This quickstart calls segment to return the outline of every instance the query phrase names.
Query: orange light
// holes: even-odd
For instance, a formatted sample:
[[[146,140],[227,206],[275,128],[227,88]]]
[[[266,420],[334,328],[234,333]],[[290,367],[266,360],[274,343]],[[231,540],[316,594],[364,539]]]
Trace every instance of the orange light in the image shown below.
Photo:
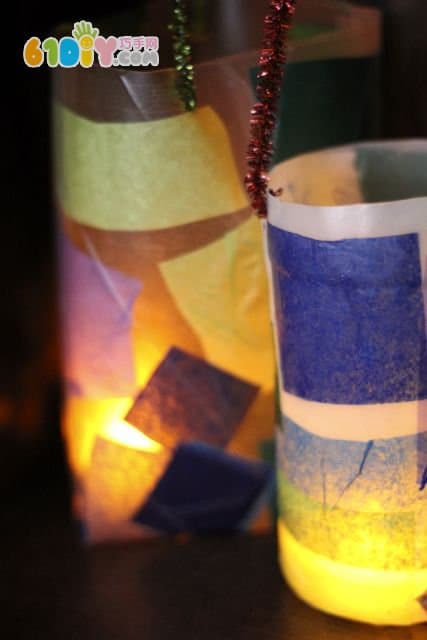
[[[165,448],[159,443],[146,436],[127,422],[119,419],[113,419],[112,421],[105,424],[102,430],[101,435],[105,438],[113,442],[121,444],[139,451],[144,451],[152,453],[159,453]]]

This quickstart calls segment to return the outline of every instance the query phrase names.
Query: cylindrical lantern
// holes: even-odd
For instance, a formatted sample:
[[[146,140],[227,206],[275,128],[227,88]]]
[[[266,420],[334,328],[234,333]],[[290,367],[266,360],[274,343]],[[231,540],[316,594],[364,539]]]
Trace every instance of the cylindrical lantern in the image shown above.
[[[202,14],[193,34],[197,103],[195,111],[185,112],[175,88],[176,74],[174,68],[56,68],[54,75],[55,196],[58,210],[65,384],[64,433],[75,484],[75,507],[88,540],[121,539],[185,531],[266,529],[271,521],[271,457],[274,416],[274,358],[268,318],[268,295],[258,224],[253,217],[242,185],[248,132],[248,115],[253,99],[251,73],[256,65],[264,0],[253,16],[241,0],[228,0]],[[338,53],[335,44],[351,32],[343,21],[329,19],[328,25],[301,31],[291,53],[295,62]],[[157,16],[155,3],[148,3],[144,21],[110,23],[110,31],[119,37],[121,28],[134,35],[160,36],[160,63],[167,48],[165,32],[158,32],[148,16]],[[240,25],[238,15],[246,20],[238,39],[230,25]],[[375,54],[377,43],[366,55]],[[215,36],[207,27],[215,25]]]
[[[162,533],[229,531],[267,528],[271,522],[272,467],[267,457],[274,423],[274,359],[268,319],[267,287],[257,221],[252,217],[242,183],[247,123],[252,94],[248,71],[254,54],[246,53],[204,63],[196,67],[198,105],[194,111],[186,113],[175,88],[175,69],[93,68],[56,70],[54,111],[56,150],[55,194],[59,213],[59,241],[65,380],[64,433],[75,484],[75,507],[88,541],[137,538]]]
[[[280,560],[284,573],[293,589],[307,602],[330,613],[370,623],[404,625],[427,621],[427,154],[427,140],[355,145],[303,155],[276,166],[272,172],[271,187],[282,190],[280,197],[269,197],[266,229],[274,311],[273,316],[280,373],[282,421],[277,433]]]

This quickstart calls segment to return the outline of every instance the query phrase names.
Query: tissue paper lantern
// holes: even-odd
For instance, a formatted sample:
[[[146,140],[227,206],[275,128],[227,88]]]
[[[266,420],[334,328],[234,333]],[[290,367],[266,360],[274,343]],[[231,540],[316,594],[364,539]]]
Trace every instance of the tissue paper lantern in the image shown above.
[[[261,443],[272,437],[274,418],[274,355],[268,317],[268,290],[258,223],[252,216],[242,184],[247,113],[252,99],[248,56],[205,63],[198,70],[198,108],[186,113],[174,90],[174,70],[146,71],[112,68],[57,70],[55,81],[55,194],[59,216],[59,254],[65,388],[64,433],[75,486],[75,509],[88,541],[137,538],[165,533],[258,530],[270,527],[273,467],[263,459]]]
[[[279,364],[282,420],[277,436],[280,559],[283,571],[291,586],[307,602],[330,613],[376,624],[405,625],[427,621],[427,196],[427,140],[357,145],[304,155],[278,165],[272,172],[272,188],[283,187],[281,198],[270,197],[266,227],[277,352]]]

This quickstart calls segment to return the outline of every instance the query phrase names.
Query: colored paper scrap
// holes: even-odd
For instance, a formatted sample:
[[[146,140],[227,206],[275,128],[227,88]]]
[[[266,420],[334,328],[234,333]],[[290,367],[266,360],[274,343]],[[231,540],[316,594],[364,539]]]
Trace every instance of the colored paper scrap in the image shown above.
[[[145,387],[138,396],[125,419],[151,438],[167,446],[175,446],[179,441],[198,440],[220,447],[225,447],[242,421],[258,391],[257,387],[211,364],[180,349],[173,347],[159,366]]]
[[[55,107],[56,140],[57,194],[61,207],[78,222],[102,229],[119,230],[142,230],[163,229],[239,210],[247,206],[247,199],[235,163],[228,133],[224,125],[212,108],[206,106],[189,113],[147,122],[109,123],[94,122],[79,116],[57,103]]]
[[[183,444],[179,446],[172,461],[147,501],[135,515],[134,520],[140,524],[170,533],[189,531],[197,533],[232,530],[238,531],[244,527],[248,516],[253,517],[253,508],[257,503],[260,511],[268,500],[268,496],[259,504],[259,499],[271,484],[272,476],[272,469],[263,463],[232,456],[217,448],[200,443],[193,442]]]
[[[418,234],[385,237],[335,241],[320,241],[296,235],[270,225],[268,230],[282,375],[285,390],[299,397],[324,403],[365,404],[409,401],[427,398],[427,345]]]
[[[343,428],[343,439],[339,440],[320,437],[309,432],[286,417],[283,417],[283,431],[279,430],[277,434],[277,453],[278,465],[281,471],[292,485],[314,500],[328,507],[338,506],[342,509],[373,513],[407,511],[416,511],[425,498],[420,492],[420,484],[422,476],[421,452],[427,453],[427,432],[399,438],[387,438],[370,441],[348,441],[344,440],[345,428]]]
[[[64,372],[69,389],[73,394],[97,397],[129,395],[135,391],[135,375],[131,339],[133,305],[141,289],[141,283],[103,264],[88,245],[88,255],[75,248],[64,234],[59,235],[59,257],[62,273],[61,300],[62,322],[63,326]]]
[[[427,506],[425,501],[418,501],[416,511],[398,511],[393,513],[356,511],[327,506],[309,497],[294,486],[279,472],[278,476],[279,512],[286,526],[298,541],[307,547],[335,561],[354,566],[379,569],[399,570],[408,569],[424,569],[427,565]]]
[[[166,469],[171,458],[171,453],[164,448],[154,451],[137,450],[128,446],[100,437],[96,440],[92,455],[90,469],[85,482],[85,503],[84,516],[88,531],[89,540],[100,540],[104,538],[113,538],[115,530],[122,533],[125,527],[128,537],[139,537],[140,532],[131,521],[133,514],[140,504],[145,501]],[[133,528],[134,536],[130,535]]]
[[[183,316],[192,327],[202,343],[205,356],[209,361],[216,362],[237,376],[242,377],[270,391],[274,389],[274,357],[268,298],[268,284],[265,270],[262,238],[259,221],[253,216],[240,225],[208,245],[167,260],[159,266],[170,290],[174,293],[175,301]]]

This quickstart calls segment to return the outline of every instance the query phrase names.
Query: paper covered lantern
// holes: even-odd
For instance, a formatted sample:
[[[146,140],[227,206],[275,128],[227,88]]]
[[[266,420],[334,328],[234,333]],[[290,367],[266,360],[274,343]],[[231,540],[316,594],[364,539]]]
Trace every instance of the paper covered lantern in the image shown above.
[[[251,97],[249,57],[205,63],[198,71],[198,108],[186,113],[174,89],[174,69],[151,72],[111,68],[57,70],[55,82],[56,198],[59,215],[59,244],[65,380],[64,433],[75,484],[75,510],[88,540],[129,539],[166,533],[267,529],[271,523],[272,465],[262,457],[264,441],[272,438],[274,415],[274,359],[268,317],[268,295],[258,223],[252,216],[242,184],[246,123]]]
[[[75,489],[75,510],[88,540],[122,539],[182,531],[267,529],[271,522],[272,467],[271,454],[274,417],[275,365],[269,321],[267,286],[258,222],[253,218],[243,186],[249,114],[253,99],[251,76],[256,66],[264,2],[255,3],[250,16],[241,0],[228,0],[212,9],[209,19],[220,35],[214,48],[203,27],[195,38],[197,109],[186,113],[175,89],[175,70],[171,68],[56,68],[54,75],[55,194],[59,221],[60,286],[63,330],[65,393],[63,428]],[[362,53],[346,46],[357,39],[359,19],[341,20],[341,13],[328,2],[327,24],[314,25],[309,13],[304,16],[312,28],[301,28],[290,55],[293,63],[351,55],[375,56],[378,50],[378,29]],[[131,21],[128,33],[150,30],[166,37],[148,17],[157,15],[157,3],[147,3],[147,22]],[[119,35],[113,21],[110,32]]]
[[[270,197],[266,230],[274,310],[273,318],[280,371],[282,421],[277,433],[280,559],[284,573],[293,589],[310,604],[331,613],[371,623],[403,625],[427,621],[427,183],[427,141],[414,141],[355,145],[304,155],[278,165],[272,172],[272,189],[283,188],[280,198]]]

